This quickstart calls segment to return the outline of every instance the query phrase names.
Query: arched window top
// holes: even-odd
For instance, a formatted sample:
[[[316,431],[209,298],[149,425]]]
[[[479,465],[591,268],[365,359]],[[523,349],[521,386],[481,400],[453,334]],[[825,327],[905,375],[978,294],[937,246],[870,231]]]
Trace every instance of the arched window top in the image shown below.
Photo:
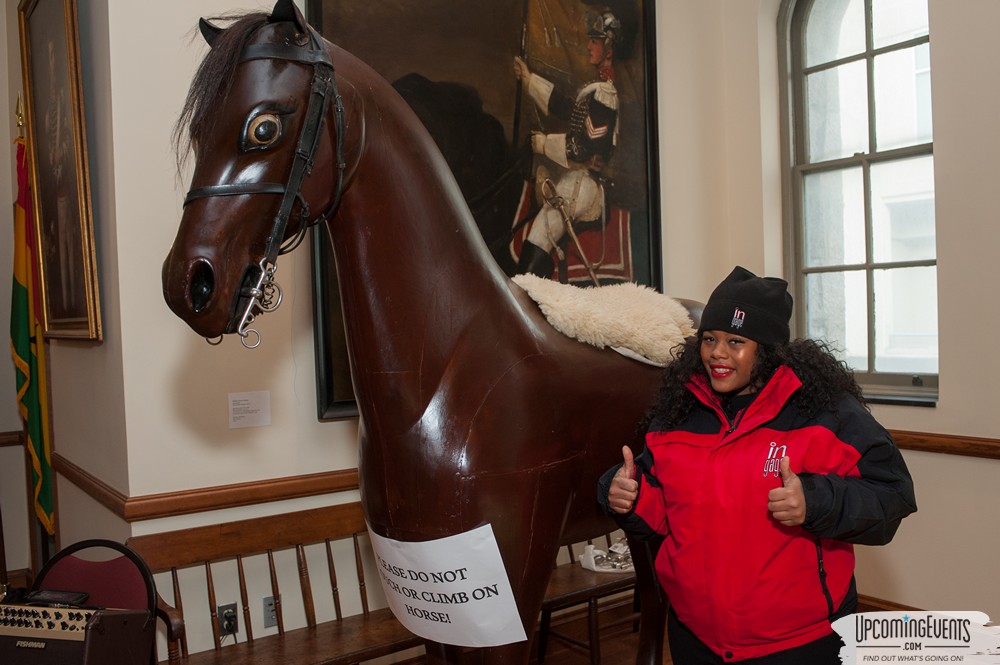
[[[804,39],[805,53],[805,67],[811,67],[861,54],[866,50],[866,31],[863,0],[824,0],[820,2],[807,2],[803,8],[805,29]]]
[[[875,0],[869,5],[863,0],[811,0],[797,3],[804,27],[803,42],[804,67],[809,68],[840,60],[863,56],[868,51],[892,47],[928,35],[929,26],[926,0]],[[869,10],[871,18],[870,25],[866,18]],[[868,34],[869,26],[871,31],[870,42]]]

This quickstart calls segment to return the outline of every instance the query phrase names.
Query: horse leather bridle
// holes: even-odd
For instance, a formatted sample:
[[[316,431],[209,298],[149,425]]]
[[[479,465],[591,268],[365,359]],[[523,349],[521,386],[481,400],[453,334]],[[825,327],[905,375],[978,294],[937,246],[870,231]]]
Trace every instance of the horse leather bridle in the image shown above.
[[[298,140],[292,165],[287,183],[254,182],[213,185],[191,189],[185,197],[184,206],[200,198],[259,194],[282,195],[282,199],[266,244],[264,255],[256,266],[252,266],[244,278],[237,302],[237,312],[241,300],[248,299],[236,330],[246,348],[256,348],[261,342],[260,332],[249,327],[254,321],[254,308],[266,313],[275,311],[283,298],[281,288],[274,279],[277,257],[293,250],[301,243],[308,228],[327,220],[337,209],[342,195],[345,167],[343,134],[344,128],[344,107],[336,83],[333,63],[322,44],[321,38],[311,26],[306,26],[309,37],[309,48],[286,44],[249,44],[241,52],[240,63],[257,59],[273,59],[286,60],[312,65],[314,72],[306,115]],[[310,222],[308,205],[301,194],[302,181],[312,170],[314,157],[319,145],[322,127],[332,97],[334,105],[336,128],[337,183],[334,199],[328,210]],[[296,236],[287,243],[282,242],[295,201],[300,204],[300,223]],[[256,341],[247,342],[252,332]]]

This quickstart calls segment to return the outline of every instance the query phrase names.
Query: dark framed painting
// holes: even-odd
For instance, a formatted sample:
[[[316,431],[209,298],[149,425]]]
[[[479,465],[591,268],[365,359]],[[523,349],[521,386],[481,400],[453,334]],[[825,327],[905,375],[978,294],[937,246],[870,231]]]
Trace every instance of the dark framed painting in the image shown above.
[[[428,128],[453,172],[493,258],[507,275],[530,272],[584,287],[632,280],[661,290],[660,240],[655,77],[655,20],[652,0],[471,0],[400,0],[367,3],[307,0],[308,21],[328,39],[368,63],[397,89]],[[313,237],[319,418],[323,420],[355,416],[332,250],[323,233]]]
[[[23,80],[27,105],[27,121],[41,279],[42,311],[41,319],[46,336],[102,340],[102,332],[94,238],[80,65],[76,0],[22,0],[18,8]]]

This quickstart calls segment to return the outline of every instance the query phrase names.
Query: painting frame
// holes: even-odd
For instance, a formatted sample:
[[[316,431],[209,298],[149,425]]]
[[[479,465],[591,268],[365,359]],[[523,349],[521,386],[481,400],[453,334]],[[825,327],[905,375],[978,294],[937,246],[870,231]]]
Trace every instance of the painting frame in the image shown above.
[[[606,0],[602,3],[585,0],[481,0],[491,12],[510,13],[515,24],[504,33],[488,16],[481,19],[481,30],[506,36],[506,41],[495,47],[492,76],[483,75],[484,79],[503,81],[514,101],[513,119],[504,114],[505,133],[513,144],[526,141],[531,129],[526,110],[531,103],[512,76],[514,56],[523,56],[534,67],[526,42],[542,40],[541,33],[533,23],[565,10],[600,16],[607,10],[632,19],[630,40],[633,46],[627,62],[626,80],[622,85],[622,98],[631,93],[632,107],[623,98],[622,125],[629,111],[633,130],[629,142],[635,152],[630,156],[632,191],[640,191],[639,202],[626,222],[631,280],[662,291],[661,245],[656,80],[655,9],[653,0]],[[418,13],[407,11],[405,5],[416,0],[398,0],[382,13],[379,3],[338,3],[333,0],[306,0],[309,22],[328,40],[359,56],[389,80],[394,82],[393,61],[420,62],[420,54],[413,51],[414,42],[402,43],[395,34],[380,32],[393,28],[393,21],[404,24],[399,30],[412,33],[422,42],[444,50],[439,60],[475,58],[465,23],[455,23],[451,14],[456,4],[420,2]],[[324,421],[355,417],[358,412],[352,390],[333,251],[324,229],[313,232],[314,323],[318,419]],[[550,33],[546,27],[543,39],[559,39],[555,22]],[[585,26],[575,38],[586,43],[587,34]],[[414,16],[421,16],[421,25],[413,25]],[[440,25],[439,33],[427,25]],[[462,188],[462,176],[455,174]],[[454,39],[460,33],[465,41]],[[453,80],[440,76],[434,80]]]
[[[25,92],[35,225],[39,256],[41,303],[40,319],[46,337],[80,339],[100,342],[103,338],[89,173],[76,0],[20,0],[18,11],[23,86]]]
[[[358,409],[352,384],[343,315],[340,300],[336,269],[328,229],[324,227],[313,227],[310,232],[310,242],[312,254],[314,337],[318,421],[325,422],[357,417]]]

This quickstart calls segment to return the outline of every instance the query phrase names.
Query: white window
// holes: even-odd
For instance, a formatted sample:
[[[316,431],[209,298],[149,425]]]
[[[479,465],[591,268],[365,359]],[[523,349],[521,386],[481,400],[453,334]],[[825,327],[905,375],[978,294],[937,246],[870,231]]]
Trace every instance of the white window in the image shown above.
[[[782,11],[782,59],[787,70],[784,108],[788,108],[788,242],[787,263],[796,298],[796,334],[826,341],[852,368],[870,400],[897,399],[929,400],[937,394],[938,355],[935,209],[927,0],[785,0]]]

